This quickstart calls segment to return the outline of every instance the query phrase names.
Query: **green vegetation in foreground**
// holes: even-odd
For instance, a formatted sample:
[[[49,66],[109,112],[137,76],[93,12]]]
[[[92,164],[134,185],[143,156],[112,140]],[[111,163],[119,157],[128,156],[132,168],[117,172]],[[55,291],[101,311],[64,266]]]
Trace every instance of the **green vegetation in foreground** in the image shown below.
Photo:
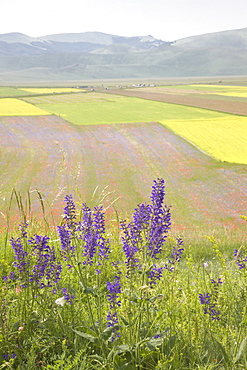
[[[115,228],[105,230],[104,213],[101,207],[89,208],[84,204],[78,211],[71,195],[65,198],[64,217],[57,234],[55,230],[46,235],[34,225],[27,225],[25,215],[19,231],[1,251],[0,267],[1,271],[0,290],[1,317],[0,324],[0,368],[15,370],[57,369],[90,370],[98,369],[113,370],[179,370],[199,369],[204,370],[238,370],[247,368],[247,290],[246,249],[233,250],[229,260],[221,253],[215,240],[208,238],[209,247],[214,255],[212,260],[196,260],[189,247],[178,237],[175,241],[168,237],[170,226],[170,211],[164,204],[164,180],[158,179],[153,185],[150,204],[141,204],[135,209],[132,222],[121,221]]]
[[[102,93],[90,93],[78,95],[64,95],[60,97],[46,97],[44,104],[44,98],[40,97],[32,98],[25,98],[25,101],[32,103],[36,106],[53,114],[59,115],[63,118],[77,125],[105,124],[116,123],[146,122],[157,121],[168,119],[172,120],[187,119],[215,119],[226,116],[226,114],[203,109],[179,105],[153,101],[132,97],[127,97],[115,95],[111,95]]]

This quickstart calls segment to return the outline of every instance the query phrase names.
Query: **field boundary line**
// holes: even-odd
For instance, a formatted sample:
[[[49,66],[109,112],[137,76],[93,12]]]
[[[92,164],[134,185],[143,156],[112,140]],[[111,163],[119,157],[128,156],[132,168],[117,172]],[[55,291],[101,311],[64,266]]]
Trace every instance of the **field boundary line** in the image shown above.
[[[210,110],[219,112],[243,116],[247,116],[247,103],[244,102],[228,101],[227,102],[218,100],[210,99],[205,99],[201,98],[169,94],[153,93],[142,91],[121,90],[121,91],[113,89],[115,90],[108,90],[101,93],[122,95],[127,96],[139,98],[149,100],[162,102],[167,103],[180,105],[189,106],[202,109]]]

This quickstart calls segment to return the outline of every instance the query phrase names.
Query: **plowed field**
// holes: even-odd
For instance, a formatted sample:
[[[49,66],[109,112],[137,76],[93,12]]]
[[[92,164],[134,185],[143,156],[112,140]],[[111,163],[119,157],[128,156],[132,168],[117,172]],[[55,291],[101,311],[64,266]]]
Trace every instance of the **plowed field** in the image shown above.
[[[121,197],[115,204],[116,211],[128,213],[140,202],[149,200],[149,194],[153,179],[160,177],[165,178],[167,195],[166,203],[172,206],[174,229],[179,230],[184,228],[188,231],[199,229],[201,231],[208,230],[212,233],[214,229],[222,227],[231,229],[245,224],[238,216],[247,212],[247,166],[241,165],[220,164],[198,150],[193,146],[158,123],[111,124],[87,126],[74,126],[56,116],[43,116],[39,117],[0,117],[1,136],[0,141],[1,175],[0,179],[1,189],[0,197],[1,213],[1,224],[5,224],[10,194],[14,186],[25,200],[28,189],[32,199],[32,214],[37,216],[41,211],[37,197],[36,188],[43,194],[47,215],[51,206],[56,217],[60,217],[64,195],[73,193],[77,201],[76,187],[81,195],[81,200],[91,205],[96,204],[101,191],[108,185],[108,191],[116,191],[109,196],[109,202]],[[99,187],[92,201],[93,191],[98,185]]]
[[[144,99],[157,101],[175,104],[187,105],[188,106],[207,109],[223,112],[242,115],[247,115],[247,102],[237,101],[228,101],[206,98],[198,97],[194,95],[190,96],[179,94],[172,94],[170,91],[165,93],[157,92],[143,91],[136,89],[130,90],[124,89],[126,90],[109,90],[105,92],[116,94],[117,93],[122,95],[136,97]]]

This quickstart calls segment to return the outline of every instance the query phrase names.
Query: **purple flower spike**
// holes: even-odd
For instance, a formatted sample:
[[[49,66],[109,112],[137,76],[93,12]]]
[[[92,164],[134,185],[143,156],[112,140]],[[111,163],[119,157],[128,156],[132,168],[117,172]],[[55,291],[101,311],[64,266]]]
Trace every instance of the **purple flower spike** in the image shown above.
[[[153,265],[153,267],[149,273],[148,276],[149,280],[150,278],[149,282],[150,286],[157,284],[157,280],[159,280],[161,279],[164,268],[165,267],[161,267],[159,268],[155,266],[157,265]]]
[[[240,250],[235,249],[234,252],[234,257],[236,261],[236,263],[239,267],[239,270],[245,269],[247,265],[246,263],[247,261],[247,256],[244,257],[242,251]]]
[[[14,251],[15,257],[14,267],[16,267],[19,271],[20,275],[25,274],[27,271],[28,273],[29,266],[28,253],[24,250],[24,246],[23,246],[20,238],[14,239],[15,238],[11,238],[10,240],[12,247]]]
[[[112,331],[111,341],[114,341],[116,338],[120,337],[120,333],[118,332],[118,328],[117,326],[119,322],[117,314],[117,307],[121,307],[121,301],[119,297],[120,292],[121,294],[121,289],[120,276],[115,276],[114,281],[112,282],[107,282],[106,286],[108,291],[107,297],[110,304],[110,310],[107,315],[108,327],[113,327],[113,333]]]

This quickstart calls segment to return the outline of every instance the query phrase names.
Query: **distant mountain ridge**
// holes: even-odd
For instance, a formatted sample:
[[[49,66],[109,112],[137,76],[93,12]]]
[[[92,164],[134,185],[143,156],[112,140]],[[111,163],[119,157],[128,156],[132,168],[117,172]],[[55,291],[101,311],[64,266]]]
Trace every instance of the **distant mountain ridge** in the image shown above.
[[[189,37],[171,42],[160,40],[149,35],[145,36],[125,37],[98,32],[70,33],[43,36],[35,38],[19,33],[0,34],[0,81],[19,81],[70,80],[113,78],[170,77],[240,75],[247,75],[247,28],[236,30],[219,32]]]
[[[87,32],[85,33],[71,33],[50,35],[34,38],[28,36],[20,33],[11,33],[0,35],[0,55],[35,55],[49,53],[56,53],[91,52],[103,46],[107,46],[117,44],[122,44],[132,46],[142,50],[149,49],[170,43],[156,39],[151,36],[129,37],[125,37],[106,34],[98,32]]]

